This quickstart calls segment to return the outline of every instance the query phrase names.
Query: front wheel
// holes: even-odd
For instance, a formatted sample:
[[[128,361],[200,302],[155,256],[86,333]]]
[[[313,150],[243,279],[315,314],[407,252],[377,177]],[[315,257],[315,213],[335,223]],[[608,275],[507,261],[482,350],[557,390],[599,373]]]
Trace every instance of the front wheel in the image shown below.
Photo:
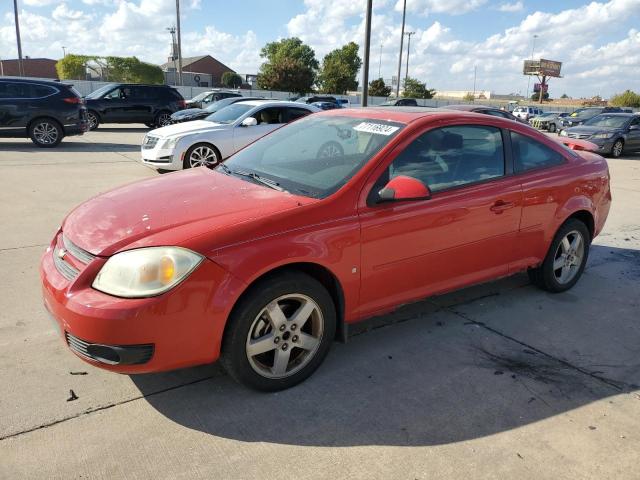
[[[154,122],[157,127],[163,127],[171,124],[171,113],[166,111],[162,111],[157,114],[155,118]]]
[[[584,223],[576,219],[570,219],[560,227],[556,234],[545,259],[540,267],[528,270],[531,282],[545,290],[555,293],[563,292],[571,288],[576,284],[583,272],[587,262],[591,240],[590,232]]]
[[[198,143],[189,148],[186,153],[183,162],[183,168],[185,169],[198,167],[202,166],[213,169],[220,163],[221,157],[216,148],[209,144],[205,143]]]
[[[611,150],[611,156],[614,158],[619,158],[622,154],[624,147],[624,143],[622,139],[617,139],[614,143]]]
[[[56,120],[45,118],[43,119],[38,119],[31,124],[29,130],[29,134],[32,141],[36,146],[43,148],[49,148],[57,146],[61,141],[64,135],[64,132],[60,124]]]
[[[92,111],[88,111],[87,114],[87,119],[90,132],[91,131],[93,131],[97,129],[100,123],[100,119],[96,113]]]
[[[289,388],[303,381],[317,369],[327,354],[335,334],[336,324],[336,314],[333,300],[325,288],[313,278],[299,272],[287,272],[258,283],[242,298],[230,317],[223,343],[221,361],[228,373],[237,381],[249,387],[264,391],[275,391]]]

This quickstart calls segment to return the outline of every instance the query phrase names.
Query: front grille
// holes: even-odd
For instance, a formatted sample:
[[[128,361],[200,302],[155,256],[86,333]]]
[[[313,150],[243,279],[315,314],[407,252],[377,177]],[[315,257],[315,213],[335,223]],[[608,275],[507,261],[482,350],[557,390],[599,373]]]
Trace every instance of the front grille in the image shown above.
[[[57,246],[54,248],[53,255],[54,264],[59,272],[68,280],[74,280],[78,275],[80,271],[74,266],[65,260],[66,255],[70,255],[80,262],[80,263],[85,265],[91,262],[95,257],[94,255],[75,245],[66,236],[62,235],[62,243],[63,249]]]
[[[54,264],[59,272],[68,280],[72,280],[76,278],[80,271],[76,269],[64,260],[64,255],[61,250],[56,247],[53,252],[53,256]]]
[[[153,357],[154,351],[154,344],[126,345],[108,345],[90,342],[79,338],[65,331],[65,338],[70,349],[84,357],[102,363],[113,365],[134,365],[147,363]]]
[[[579,134],[568,132],[568,136],[571,138],[582,139],[587,139],[591,137],[591,134]]]
[[[90,263],[96,256],[79,247],[72,243],[67,237],[63,235],[63,243],[65,248],[76,258],[83,263],[86,264]]]
[[[150,135],[146,135],[143,141],[142,148],[145,149],[153,149],[159,141],[159,137],[152,136]]]

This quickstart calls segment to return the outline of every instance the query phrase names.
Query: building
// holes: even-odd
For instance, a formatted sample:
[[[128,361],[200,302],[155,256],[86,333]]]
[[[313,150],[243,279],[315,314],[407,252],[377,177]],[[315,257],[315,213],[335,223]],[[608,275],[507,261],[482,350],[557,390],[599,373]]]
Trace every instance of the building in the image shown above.
[[[41,78],[58,79],[58,76],[55,68],[56,60],[45,58],[35,58],[25,57],[22,61],[23,64],[24,76]],[[20,76],[18,59],[0,59],[0,75],[9,76]]]
[[[235,71],[216,59],[209,55],[204,55],[193,57],[182,57],[182,68],[183,74],[182,83],[186,86],[214,87],[221,86],[222,75],[226,72],[231,72],[235,73]],[[165,73],[165,79],[168,84],[176,84],[176,76],[178,64],[177,60],[171,55],[166,63],[160,66]]]

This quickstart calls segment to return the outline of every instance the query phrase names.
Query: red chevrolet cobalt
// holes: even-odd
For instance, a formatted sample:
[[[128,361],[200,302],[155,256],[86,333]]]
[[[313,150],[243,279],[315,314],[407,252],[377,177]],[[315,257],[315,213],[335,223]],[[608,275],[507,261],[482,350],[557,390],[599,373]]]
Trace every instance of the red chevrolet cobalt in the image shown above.
[[[41,274],[45,306],[57,321],[67,346],[84,361],[109,370],[126,373],[155,372],[221,360],[234,379],[259,390],[276,390],[290,387],[308,377],[322,363],[334,338],[346,335],[348,325],[412,301],[526,270],[534,283],[551,292],[566,291],[578,281],[586,264],[591,242],[603,227],[611,202],[607,163],[597,154],[573,150],[522,124],[480,114],[424,109],[370,109],[333,110],[308,116],[278,130],[238,152],[214,170],[199,168],[131,184],[98,196],[77,207],[68,215],[42,259]],[[583,149],[587,143],[578,141],[570,146]]]

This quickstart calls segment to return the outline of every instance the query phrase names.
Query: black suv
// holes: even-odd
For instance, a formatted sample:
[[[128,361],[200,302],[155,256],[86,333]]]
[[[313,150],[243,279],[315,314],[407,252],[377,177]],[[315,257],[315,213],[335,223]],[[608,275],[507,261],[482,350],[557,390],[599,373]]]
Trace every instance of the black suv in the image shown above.
[[[102,123],[143,123],[151,128],[164,126],[170,124],[170,117],[172,113],[185,108],[186,103],[183,97],[175,88],[165,85],[119,84],[113,83],[104,86],[94,91],[85,97],[90,131],[94,130]]]
[[[57,82],[5,77],[0,79],[0,137],[30,137],[34,144],[40,147],[54,147],[59,144],[64,136],[75,135],[80,135],[87,130],[88,126],[85,107],[79,94],[72,86]]]

